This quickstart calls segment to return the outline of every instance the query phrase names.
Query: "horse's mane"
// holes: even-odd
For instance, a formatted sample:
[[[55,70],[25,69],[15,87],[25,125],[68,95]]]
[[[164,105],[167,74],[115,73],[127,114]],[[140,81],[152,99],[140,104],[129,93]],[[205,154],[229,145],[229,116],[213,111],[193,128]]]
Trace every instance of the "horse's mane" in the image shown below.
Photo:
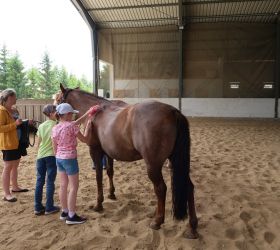
[[[90,97],[94,97],[96,99],[100,100],[102,102],[107,102],[112,103],[111,101],[97,95],[93,93],[90,93],[86,91],[79,89],[74,89],[72,90],[79,91],[81,93]]]

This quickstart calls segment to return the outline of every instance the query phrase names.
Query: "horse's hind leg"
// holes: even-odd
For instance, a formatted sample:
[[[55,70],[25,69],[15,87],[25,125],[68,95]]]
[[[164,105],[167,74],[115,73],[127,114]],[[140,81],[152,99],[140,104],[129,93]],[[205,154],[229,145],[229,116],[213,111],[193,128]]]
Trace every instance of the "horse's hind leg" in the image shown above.
[[[198,224],[198,220],[196,214],[195,206],[194,195],[194,186],[189,176],[188,179],[188,180],[190,183],[191,188],[190,189],[188,193],[188,202],[189,220],[189,224],[191,229],[191,233],[186,237],[195,239],[198,237],[197,228]]]
[[[108,198],[114,200],[116,200],[115,192],[115,188],[113,182],[114,169],[113,168],[113,159],[108,156],[106,156],[106,162],[107,162],[106,166],[107,174],[109,178],[109,185],[110,185],[109,189],[109,193]]]
[[[154,220],[150,225],[151,228],[157,230],[160,228],[161,224],[165,223],[164,222],[165,216],[165,208],[166,192],[167,188],[162,175],[161,170],[162,166],[161,165],[157,167],[153,166],[153,167],[148,165],[148,170],[147,168],[148,175],[154,186],[154,190],[157,197],[157,206],[155,214]]]

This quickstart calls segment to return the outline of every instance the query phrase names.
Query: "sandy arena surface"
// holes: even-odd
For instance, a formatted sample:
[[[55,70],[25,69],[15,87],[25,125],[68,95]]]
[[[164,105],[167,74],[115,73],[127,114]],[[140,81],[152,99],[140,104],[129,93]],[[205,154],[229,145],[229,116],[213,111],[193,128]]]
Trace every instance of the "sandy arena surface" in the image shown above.
[[[95,204],[96,194],[95,171],[91,169],[92,164],[88,152],[87,146],[80,143],[78,150],[80,170],[80,185],[77,202],[79,214],[85,215],[88,219],[87,223],[81,225],[69,226],[59,220],[59,214],[35,216],[33,212],[34,187],[36,178],[35,169],[36,148],[29,148],[27,157],[22,158],[19,170],[19,182],[22,187],[31,189],[28,193],[15,194],[19,201],[15,203],[0,201],[0,249],[96,249],[214,249],[266,250],[271,249],[280,250],[280,122],[272,120],[226,119],[197,119],[190,119],[190,125],[192,142],[191,163],[191,175],[195,188],[196,207],[199,220],[199,239],[191,240],[185,238],[184,233],[187,228],[187,221],[181,222],[174,221],[171,214],[170,170],[167,166],[163,166],[163,174],[168,188],[167,192],[166,219],[160,230],[154,231],[148,227],[155,208],[156,201],[152,185],[148,178],[144,161],[140,161],[129,163],[115,162],[115,183],[117,200],[113,201],[106,198],[108,193],[108,181],[104,170],[104,213],[96,213],[91,208]],[[58,197],[59,179],[56,180],[55,202],[59,205]]]

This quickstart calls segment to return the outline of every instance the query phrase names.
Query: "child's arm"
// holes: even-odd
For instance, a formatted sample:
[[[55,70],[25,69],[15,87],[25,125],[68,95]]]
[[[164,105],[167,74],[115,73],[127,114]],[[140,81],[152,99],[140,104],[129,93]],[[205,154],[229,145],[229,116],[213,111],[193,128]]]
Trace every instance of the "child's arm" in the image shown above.
[[[57,145],[55,141],[53,140],[52,139],[52,144],[54,153],[56,156],[57,149]]]
[[[41,141],[42,141],[40,136],[38,136],[37,150],[39,150],[40,145]]]
[[[78,125],[84,122],[87,118],[88,117],[92,117],[100,108],[100,106],[99,105],[95,105],[93,106],[82,116],[75,121],[75,125]]]
[[[90,131],[90,130],[92,123],[91,119],[88,119],[85,130],[84,129],[84,133],[83,135],[80,131],[77,135],[77,137],[81,142],[88,143],[90,138],[89,139]]]
[[[89,109],[85,114],[76,120],[74,121],[75,125],[78,125],[83,123],[86,119],[87,118],[90,111]]]

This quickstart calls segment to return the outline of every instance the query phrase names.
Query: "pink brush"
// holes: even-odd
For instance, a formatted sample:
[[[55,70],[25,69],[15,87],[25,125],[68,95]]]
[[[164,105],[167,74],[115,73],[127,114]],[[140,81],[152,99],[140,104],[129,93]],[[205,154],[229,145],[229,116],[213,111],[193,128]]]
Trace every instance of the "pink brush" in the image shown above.
[[[100,109],[100,106],[99,105],[95,105],[91,107],[89,112],[89,116],[94,116],[96,112]]]

